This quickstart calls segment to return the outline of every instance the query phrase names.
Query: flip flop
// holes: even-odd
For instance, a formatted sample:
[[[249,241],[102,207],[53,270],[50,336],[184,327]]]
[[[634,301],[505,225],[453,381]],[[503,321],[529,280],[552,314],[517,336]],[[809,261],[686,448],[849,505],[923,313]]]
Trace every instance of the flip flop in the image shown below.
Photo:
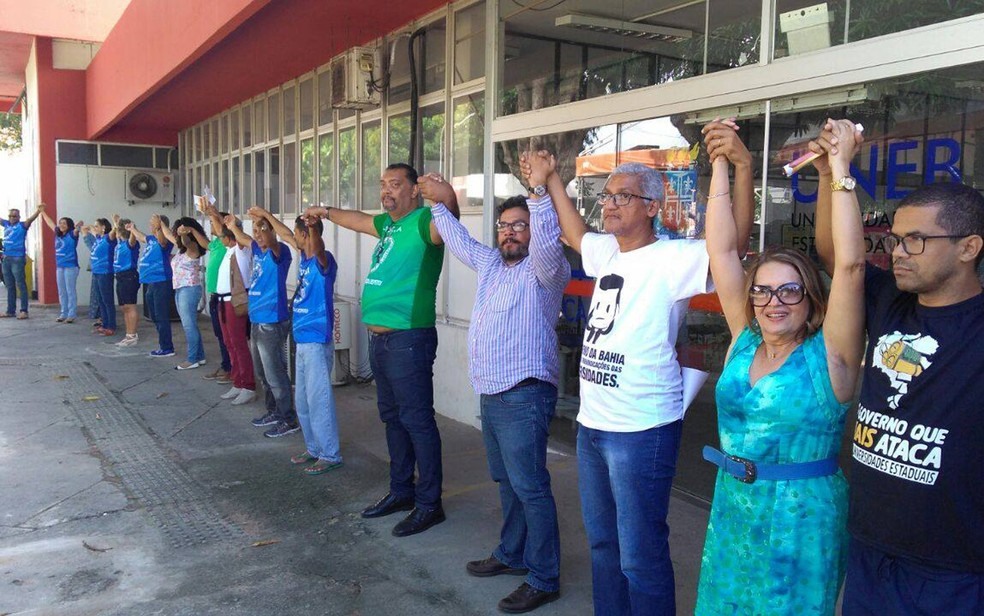
[[[326,460],[319,460],[314,464],[306,468],[305,473],[309,475],[319,475],[339,468],[343,466],[343,462],[330,462]]]

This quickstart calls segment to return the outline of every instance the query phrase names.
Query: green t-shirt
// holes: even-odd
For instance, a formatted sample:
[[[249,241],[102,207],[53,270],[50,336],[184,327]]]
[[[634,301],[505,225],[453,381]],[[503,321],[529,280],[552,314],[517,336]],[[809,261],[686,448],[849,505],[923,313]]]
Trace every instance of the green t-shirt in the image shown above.
[[[206,292],[212,294],[217,292],[217,283],[219,268],[226,253],[227,249],[219,237],[214,237],[210,242],[207,249],[208,253],[206,268]]]
[[[371,267],[364,284],[362,296],[362,315],[364,324],[397,329],[408,329],[435,326],[436,288],[443,262],[444,245],[433,245],[430,234],[431,210],[426,207],[419,207],[394,223],[388,212],[374,217],[374,224],[380,239],[373,253]]]

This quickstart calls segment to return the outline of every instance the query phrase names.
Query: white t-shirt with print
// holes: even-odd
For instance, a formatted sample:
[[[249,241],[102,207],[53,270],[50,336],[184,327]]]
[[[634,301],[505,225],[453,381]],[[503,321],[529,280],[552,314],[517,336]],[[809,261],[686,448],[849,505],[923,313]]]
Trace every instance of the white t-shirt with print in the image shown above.
[[[703,240],[662,240],[630,252],[620,253],[615,236],[588,232],[582,239],[581,254],[585,272],[596,279],[584,337],[580,368],[580,409],[577,421],[588,428],[614,432],[636,432],[671,423],[683,417],[681,372],[675,349],[676,339],[691,296],[710,291],[707,251]]]

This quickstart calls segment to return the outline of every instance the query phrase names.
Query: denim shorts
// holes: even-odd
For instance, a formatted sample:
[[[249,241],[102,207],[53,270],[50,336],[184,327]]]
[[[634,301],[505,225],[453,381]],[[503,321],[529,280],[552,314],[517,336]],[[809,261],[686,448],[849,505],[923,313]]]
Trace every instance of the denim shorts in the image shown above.
[[[135,268],[116,273],[116,292],[119,305],[136,305],[138,292],[140,286],[138,273]]]

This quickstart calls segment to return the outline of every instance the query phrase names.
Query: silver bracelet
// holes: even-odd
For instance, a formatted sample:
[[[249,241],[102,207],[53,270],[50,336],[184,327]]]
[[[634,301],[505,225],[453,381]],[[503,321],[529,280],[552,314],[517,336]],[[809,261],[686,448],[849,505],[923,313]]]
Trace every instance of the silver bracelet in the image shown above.
[[[708,195],[707,198],[708,201],[712,199],[724,196],[729,196],[730,192],[731,191],[722,191],[724,192],[720,192]]]

